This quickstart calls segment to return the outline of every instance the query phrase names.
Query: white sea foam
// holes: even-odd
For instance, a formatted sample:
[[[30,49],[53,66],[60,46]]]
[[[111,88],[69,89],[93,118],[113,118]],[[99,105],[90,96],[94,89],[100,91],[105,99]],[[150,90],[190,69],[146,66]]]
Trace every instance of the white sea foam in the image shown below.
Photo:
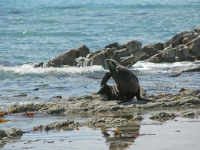
[[[187,68],[196,66],[197,65],[193,62],[183,62],[167,63],[153,63],[141,61],[138,62],[132,66],[133,69],[144,71],[149,71],[151,72],[160,70],[158,71],[164,71],[179,70],[185,69]]]
[[[90,73],[98,71],[105,71],[105,69],[101,66],[93,65],[95,66],[79,67],[71,67],[57,68],[53,67],[43,68],[34,68],[33,65],[27,64],[25,64],[21,66],[12,66],[14,67],[2,66],[0,64],[0,71],[13,72],[13,73],[24,74],[60,74],[64,73],[71,74],[75,74]],[[132,69],[136,70],[147,71],[151,72],[152,71],[166,71],[186,69],[187,68],[196,66],[197,65],[193,62],[184,62],[166,63],[153,63],[141,61],[139,61],[130,68],[132,71]]]
[[[0,65],[0,71],[13,72],[13,73],[24,74],[58,74],[56,73],[60,74],[64,73],[71,74],[76,74],[89,73],[99,71],[104,71],[103,67],[102,66],[98,66],[94,65],[95,66],[79,67],[71,67],[57,68],[53,67],[43,68],[35,68],[31,65],[29,64],[25,64],[21,66],[15,66],[11,67],[3,66]]]

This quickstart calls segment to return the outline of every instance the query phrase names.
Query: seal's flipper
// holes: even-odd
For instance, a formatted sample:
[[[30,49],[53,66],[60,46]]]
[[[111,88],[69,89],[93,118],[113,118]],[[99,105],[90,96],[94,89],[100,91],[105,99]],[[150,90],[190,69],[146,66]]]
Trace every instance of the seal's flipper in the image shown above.
[[[111,77],[111,73],[109,72],[107,72],[104,76],[101,82],[101,86],[105,85],[103,86],[105,86],[110,78]]]
[[[152,100],[141,98],[140,93],[140,89],[139,89],[136,94],[137,100],[139,101],[152,102],[154,101]]]

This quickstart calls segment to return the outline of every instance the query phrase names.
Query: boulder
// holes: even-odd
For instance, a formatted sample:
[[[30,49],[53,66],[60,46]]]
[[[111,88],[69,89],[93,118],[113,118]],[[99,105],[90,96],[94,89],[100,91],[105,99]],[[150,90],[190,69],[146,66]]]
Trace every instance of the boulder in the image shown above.
[[[85,57],[90,53],[89,48],[85,45],[83,45],[81,46],[76,49],[77,53],[77,57]]]
[[[115,42],[113,43],[112,43],[104,47],[104,49],[111,48],[115,48],[117,50],[126,48],[126,44],[121,45],[116,42]]]
[[[183,37],[181,37],[181,33],[180,33],[178,34],[177,34],[170,39],[164,44],[164,48],[168,47],[172,47],[173,48],[181,44],[182,44]]]
[[[5,130],[0,129],[0,139],[4,138],[2,137],[7,137],[7,134]]]
[[[156,45],[148,44],[150,45],[145,45],[147,46],[143,47],[143,50],[142,48],[143,52],[147,53],[146,54],[145,56],[144,54],[143,58],[142,56],[140,60],[144,60],[148,59],[154,55],[158,53],[158,47]]]
[[[14,138],[22,136],[23,134],[22,130],[18,128],[12,128],[8,130],[4,130],[0,129],[0,141],[3,140],[7,140],[5,141],[10,140]]]
[[[77,58],[77,53],[76,49],[72,49],[62,54],[57,57],[56,57],[52,60],[50,60],[47,64],[47,66],[58,67],[62,67],[60,66],[66,65],[73,66],[74,64],[75,58]]]
[[[151,59],[145,60],[148,62],[158,63],[162,63],[163,61],[162,57],[162,53],[159,53],[155,55],[150,58]]]
[[[122,62],[120,61],[124,58],[121,57],[125,57],[129,55],[128,54],[126,47],[125,49],[121,49],[121,50],[114,51],[114,60],[118,61],[116,62]]]
[[[138,61],[135,60],[135,56],[132,54],[129,56],[124,58],[120,63],[122,65],[128,67],[130,67]]]
[[[185,44],[189,42],[193,39],[195,39],[198,35],[199,34],[193,31],[184,31],[180,33],[182,34],[181,35],[183,39],[182,42],[182,44]]]
[[[136,53],[129,55],[131,56],[124,57],[120,63],[122,65],[128,67],[130,67],[140,60],[140,58],[144,56],[146,53],[141,49],[140,49],[135,52]]]
[[[126,44],[127,51],[127,55],[133,54],[135,52],[139,49],[142,49],[142,43],[141,42],[136,40],[133,40],[129,42]]]
[[[89,54],[88,54],[86,58],[89,59],[96,55],[100,54],[102,51],[100,50],[96,50],[98,51],[92,52]]]
[[[44,62],[41,62],[34,64],[34,68],[43,67],[44,66]]]
[[[189,49],[185,46],[183,44],[181,45],[180,45],[174,48],[170,46],[171,47],[166,47],[164,50],[148,59],[148,60],[145,61],[150,62],[157,63],[166,62],[171,63],[179,61],[193,61],[195,60],[195,56],[193,56],[190,54],[189,53]]]
[[[86,61],[89,62],[84,64],[91,65],[102,65],[105,69],[106,67],[106,59],[113,59],[125,66],[128,67],[129,67],[136,63],[136,62],[146,53],[142,52],[142,43],[138,41],[134,40],[129,42],[128,43],[123,45],[119,45],[118,43],[113,43],[109,45],[106,46],[102,51],[98,51],[91,53],[88,55]]]
[[[113,47],[114,48],[107,48],[104,50],[104,54],[107,59],[114,59],[115,52],[117,49]]]
[[[194,30],[189,30],[189,31],[187,30],[175,35],[175,36],[168,40],[164,45],[165,49],[167,47],[171,47],[169,46],[173,47],[173,48],[183,44],[185,44],[193,39],[197,38],[197,37],[199,34],[199,28],[195,28]]]
[[[94,57],[91,57],[89,61],[90,61],[90,65],[100,65],[104,67],[105,69],[106,65],[106,60],[105,56],[103,52],[99,53],[98,54],[93,56]]]
[[[200,56],[200,34],[198,37],[192,40],[188,43],[188,46],[190,54],[196,56],[198,59]]]
[[[164,43],[157,43],[153,45],[155,46],[159,49],[157,50],[163,50],[164,48]]]
[[[23,131],[22,133],[21,129],[17,128],[12,128],[6,131],[6,132],[9,138],[10,137],[14,137],[23,135]]]
[[[197,58],[196,57],[191,55],[189,52],[189,48],[188,47],[184,45],[181,45],[177,47],[176,51],[176,55],[180,62],[181,61],[193,61]]]
[[[200,33],[200,26],[195,28],[194,27],[194,31],[197,33]]]
[[[111,48],[119,49],[117,48],[119,48],[119,44],[117,42],[113,42],[115,43],[112,43],[104,47],[104,49]]]

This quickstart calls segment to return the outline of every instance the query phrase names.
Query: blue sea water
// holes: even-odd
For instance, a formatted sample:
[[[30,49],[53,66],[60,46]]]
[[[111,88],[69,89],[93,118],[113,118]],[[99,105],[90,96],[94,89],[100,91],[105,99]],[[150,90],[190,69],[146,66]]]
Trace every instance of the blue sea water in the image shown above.
[[[33,63],[40,62],[46,62],[66,51],[73,48],[76,48],[83,44],[89,47],[90,51],[101,50],[105,46],[111,43],[116,42],[123,44],[131,40],[138,40],[142,42],[143,46],[150,43],[164,42],[178,33],[185,30],[191,30],[200,25],[200,2],[197,0],[142,0],[138,1],[134,0],[112,0],[108,1],[104,0],[99,1],[85,0],[81,1],[71,0],[66,1],[62,0],[53,1],[47,0],[0,0],[0,102],[0,110],[6,110],[9,105],[17,104],[47,102],[56,100],[53,96],[60,95],[64,98],[71,96],[90,94],[99,90],[100,81],[106,70],[99,66],[84,67],[78,68],[73,67],[67,68],[33,68]],[[184,67],[191,67],[197,65],[192,62],[186,62],[170,64],[156,64],[139,62],[131,68],[134,72],[139,77],[141,86],[150,94],[176,92],[182,87],[189,88],[198,88],[200,84],[194,80],[199,80],[199,73],[185,73],[179,78],[168,78],[172,72]],[[21,93],[26,94],[26,97],[15,97]],[[112,79],[109,84],[115,84]]]

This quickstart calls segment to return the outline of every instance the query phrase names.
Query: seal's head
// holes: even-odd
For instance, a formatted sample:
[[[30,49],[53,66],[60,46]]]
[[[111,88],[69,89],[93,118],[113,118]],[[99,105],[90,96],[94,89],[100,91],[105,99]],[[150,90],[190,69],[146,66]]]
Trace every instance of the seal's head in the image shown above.
[[[117,72],[118,70],[119,63],[112,59],[107,59],[108,66],[111,73],[111,74]]]

